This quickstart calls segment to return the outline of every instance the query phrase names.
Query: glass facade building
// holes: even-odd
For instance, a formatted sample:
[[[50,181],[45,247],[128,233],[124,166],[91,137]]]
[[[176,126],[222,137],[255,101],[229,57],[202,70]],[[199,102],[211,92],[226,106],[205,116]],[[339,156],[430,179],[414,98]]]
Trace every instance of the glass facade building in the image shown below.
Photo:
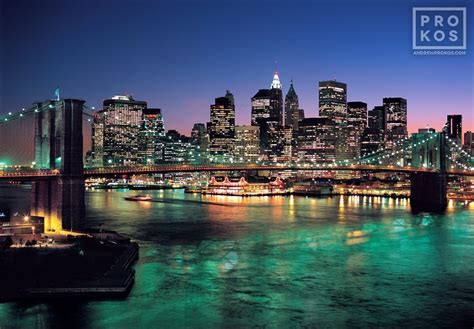
[[[338,82],[334,80],[328,81],[319,81],[319,115],[323,117],[327,117],[333,120],[337,124],[344,123],[347,118],[347,85],[344,83]]]
[[[407,125],[407,100],[403,98],[399,97],[383,98],[383,105],[385,113],[385,148],[389,150],[393,149],[396,142],[408,136]]]
[[[211,105],[210,110],[209,137],[210,143],[209,150],[212,155],[217,155],[232,154],[235,134],[235,108],[233,96],[228,91],[225,97],[220,97],[215,99],[215,104]]]
[[[94,142],[98,147],[102,144],[102,154],[93,150],[93,153],[102,158],[103,165],[124,165],[140,163],[139,154],[139,137],[143,122],[143,112],[147,107],[147,103],[143,101],[136,101],[130,96],[115,96],[110,99],[103,101],[103,110],[99,112],[94,123]],[[99,141],[102,136],[102,142]]]
[[[299,161],[315,163],[332,163],[335,159],[335,148],[336,144],[335,127],[335,122],[328,118],[321,117],[317,118],[306,118],[299,123],[298,144],[297,152]]]
[[[235,131],[234,158],[236,158],[236,162],[249,162],[254,163],[260,159],[260,136],[259,127],[253,126],[243,125],[245,126],[236,126]]]

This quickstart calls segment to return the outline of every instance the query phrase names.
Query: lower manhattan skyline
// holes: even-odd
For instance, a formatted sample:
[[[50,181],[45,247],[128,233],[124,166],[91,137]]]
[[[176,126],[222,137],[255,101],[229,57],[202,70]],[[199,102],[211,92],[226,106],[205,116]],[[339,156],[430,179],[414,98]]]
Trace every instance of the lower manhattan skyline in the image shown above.
[[[413,56],[410,50],[411,34],[410,10],[412,2],[382,1],[365,1],[355,4],[348,1],[296,1],[293,5],[279,0],[273,7],[266,2],[254,4],[244,1],[237,5],[229,1],[215,3],[211,6],[202,6],[196,1],[152,4],[142,1],[136,3],[103,1],[82,3],[46,1],[43,5],[22,1],[2,5],[2,73],[4,78],[0,87],[0,116],[16,111],[53,93],[56,86],[60,86],[61,96],[83,98],[89,108],[101,109],[103,100],[118,94],[133,94],[135,99],[147,101],[149,107],[161,107],[167,129],[174,129],[189,136],[193,123],[209,121],[209,107],[226,88],[235,95],[236,125],[250,124],[251,98],[258,89],[269,88],[270,79],[275,69],[279,72],[283,93],[287,92],[292,79],[299,98],[300,108],[304,109],[306,117],[319,116],[317,85],[319,81],[336,79],[347,84],[347,101],[361,101],[368,104],[368,109],[382,105],[383,97],[404,97],[408,103],[408,132],[414,132],[427,125],[439,130],[445,122],[447,114],[463,114],[463,131],[473,130],[472,103],[472,55],[458,56]],[[131,13],[141,16],[138,22],[117,21],[115,17],[126,17]],[[59,24],[69,14],[76,19],[77,25]],[[39,47],[56,50],[41,52],[31,51]],[[38,6],[37,10],[24,10],[26,5]],[[332,22],[338,23],[338,29],[327,29]],[[283,18],[286,12],[295,22]],[[352,15],[354,7],[358,8],[358,15]],[[32,42],[13,42],[18,38]],[[214,29],[215,24],[226,28]],[[24,19],[18,20],[19,11]],[[21,66],[11,65],[17,61]]]

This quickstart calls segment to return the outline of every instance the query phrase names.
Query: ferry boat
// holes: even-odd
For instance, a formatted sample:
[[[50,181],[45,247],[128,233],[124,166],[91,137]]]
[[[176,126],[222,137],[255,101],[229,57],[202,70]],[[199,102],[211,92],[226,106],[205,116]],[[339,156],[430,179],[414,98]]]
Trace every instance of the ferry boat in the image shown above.
[[[212,177],[207,188],[201,191],[202,194],[220,195],[243,196],[257,196],[280,195],[288,194],[288,192],[284,185],[283,181],[278,177],[271,179],[263,177],[250,177],[246,180],[244,177],[230,178],[226,176],[225,178],[221,177]]]
[[[147,195],[136,195],[134,196],[128,196],[124,197],[125,200],[130,201],[151,201],[152,199],[152,197]]]

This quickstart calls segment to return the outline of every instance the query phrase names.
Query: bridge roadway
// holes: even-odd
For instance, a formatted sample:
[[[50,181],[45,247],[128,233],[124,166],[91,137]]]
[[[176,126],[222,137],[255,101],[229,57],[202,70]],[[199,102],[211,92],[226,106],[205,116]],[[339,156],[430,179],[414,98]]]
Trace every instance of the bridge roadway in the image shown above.
[[[296,171],[356,171],[379,172],[418,173],[419,172],[437,172],[436,169],[429,168],[401,167],[390,165],[386,166],[376,165],[328,165],[324,166],[296,165],[287,165],[281,164],[269,165],[247,164],[231,164],[227,165],[221,164],[166,164],[162,165],[145,165],[123,166],[96,168],[84,168],[84,178],[95,177],[114,177],[124,175],[183,172],[203,172],[236,171],[260,170],[281,171],[285,170]],[[52,170],[44,169],[16,168],[5,170],[0,170],[0,180],[8,180],[12,181],[27,180],[33,180],[39,178],[55,177],[61,175],[61,171],[56,169]],[[447,174],[459,176],[474,176],[474,170],[448,170]]]

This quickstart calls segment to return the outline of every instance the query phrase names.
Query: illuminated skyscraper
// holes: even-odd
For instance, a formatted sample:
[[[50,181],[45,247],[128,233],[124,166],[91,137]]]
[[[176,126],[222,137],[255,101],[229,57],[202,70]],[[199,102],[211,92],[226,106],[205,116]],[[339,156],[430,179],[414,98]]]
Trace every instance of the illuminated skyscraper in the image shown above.
[[[470,131],[466,131],[468,132],[464,133],[464,140],[463,147],[464,151],[471,155],[472,156],[474,156],[474,133]]]
[[[203,123],[195,123],[191,131],[191,144],[198,146],[202,149],[207,149],[209,146],[209,137],[207,131],[206,125]]]
[[[269,89],[261,89],[252,97],[251,102],[252,109],[251,110],[251,124],[254,126],[259,126],[262,121],[267,121],[270,117],[270,111],[271,95]]]
[[[205,123],[195,123],[191,131],[191,135],[190,142],[193,149],[194,155],[194,162],[199,163],[208,161],[209,149],[209,135]]]
[[[335,135],[336,139],[335,152],[335,159],[341,161],[346,160],[350,160],[352,157],[347,141],[349,137],[349,131],[347,127],[347,84],[333,80],[327,81],[319,81],[319,114],[321,117],[325,117],[331,120],[335,123]]]
[[[298,128],[298,123],[300,120],[300,113],[298,97],[293,86],[293,81],[291,81],[290,87],[286,95],[285,100],[285,126],[292,126],[294,134],[297,134]]]
[[[97,121],[93,124],[98,130],[102,129],[103,139],[102,145],[103,165],[131,164],[140,163],[139,154],[139,137],[143,121],[143,110],[147,108],[147,103],[143,101],[136,101],[130,96],[115,96],[103,102],[103,110],[98,112]],[[100,141],[96,140],[96,145],[100,145]],[[102,123],[103,127],[99,127]]]
[[[233,96],[229,91],[225,97],[220,97],[215,99],[215,104],[210,106],[210,115],[209,134],[210,144],[209,149],[211,154],[222,155],[229,154],[229,156],[232,152],[235,134],[235,108]]]
[[[327,117],[334,121],[337,125],[345,122],[347,118],[347,85],[344,83],[338,82],[334,80],[327,81],[319,81],[319,115],[323,117]]]
[[[91,162],[90,164],[95,167],[100,167],[104,166],[104,152],[103,148],[104,140],[104,114],[102,110],[98,112],[94,112],[93,114],[92,135],[91,133],[92,139]]]
[[[161,112],[161,109],[153,108],[145,108],[143,111],[142,123],[139,136],[139,161],[144,164],[161,163],[163,160],[163,153],[165,137],[165,131],[163,119]]]
[[[389,150],[393,149],[395,143],[400,140],[408,136],[407,125],[407,100],[403,98],[399,97],[393,98],[383,98],[383,105],[385,113],[385,147]]]
[[[176,130],[168,130],[165,137],[166,142],[164,143],[163,162],[168,163],[182,163],[191,162],[192,153],[192,149],[189,137],[182,135]]]
[[[306,118],[300,122],[299,127],[297,155],[298,153],[298,160],[305,162],[322,163],[332,163],[335,159],[335,149],[336,145],[335,128],[334,122],[328,118],[322,117],[317,118]]]
[[[370,111],[368,111],[368,127],[373,129],[377,129],[383,131],[385,131],[386,127],[386,119],[385,110],[384,106],[376,106]]]
[[[360,156],[361,152],[361,144],[362,136],[364,131],[367,126],[367,104],[363,102],[348,102],[347,127],[347,142],[349,155],[348,156],[350,160]]]
[[[293,142],[292,144],[293,136],[293,131],[291,126],[272,125],[274,126],[269,126],[268,135],[268,147],[265,153],[265,157],[268,161],[277,162],[284,162],[292,160]]]
[[[447,118],[447,136],[453,140],[460,146],[462,142],[462,115],[448,115]]]
[[[376,106],[370,111],[368,111],[368,126],[363,132],[361,143],[361,155],[365,156],[380,149],[384,144],[385,139],[386,119],[385,110],[384,106]]]
[[[280,82],[278,72],[275,72],[271,86],[270,93],[270,116],[273,120],[277,121],[280,126],[283,125],[283,101],[282,86]]]
[[[234,155],[237,162],[249,162],[254,163],[260,159],[260,150],[259,131],[259,127],[255,126],[236,126],[235,131],[235,136]]]
[[[260,151],[263,156],[267,157],[269,153],[269,145],[270,141],[269,138],[277,138],[273,132],[278,130],[283,124],[283,105],[282,88],[277,71],[275,72],[270,89],[260,89],[251,99],[252,106],[251,121],[251,125],[259,127],[260,135]],[[274,139],[271,143],[275,143]]]

